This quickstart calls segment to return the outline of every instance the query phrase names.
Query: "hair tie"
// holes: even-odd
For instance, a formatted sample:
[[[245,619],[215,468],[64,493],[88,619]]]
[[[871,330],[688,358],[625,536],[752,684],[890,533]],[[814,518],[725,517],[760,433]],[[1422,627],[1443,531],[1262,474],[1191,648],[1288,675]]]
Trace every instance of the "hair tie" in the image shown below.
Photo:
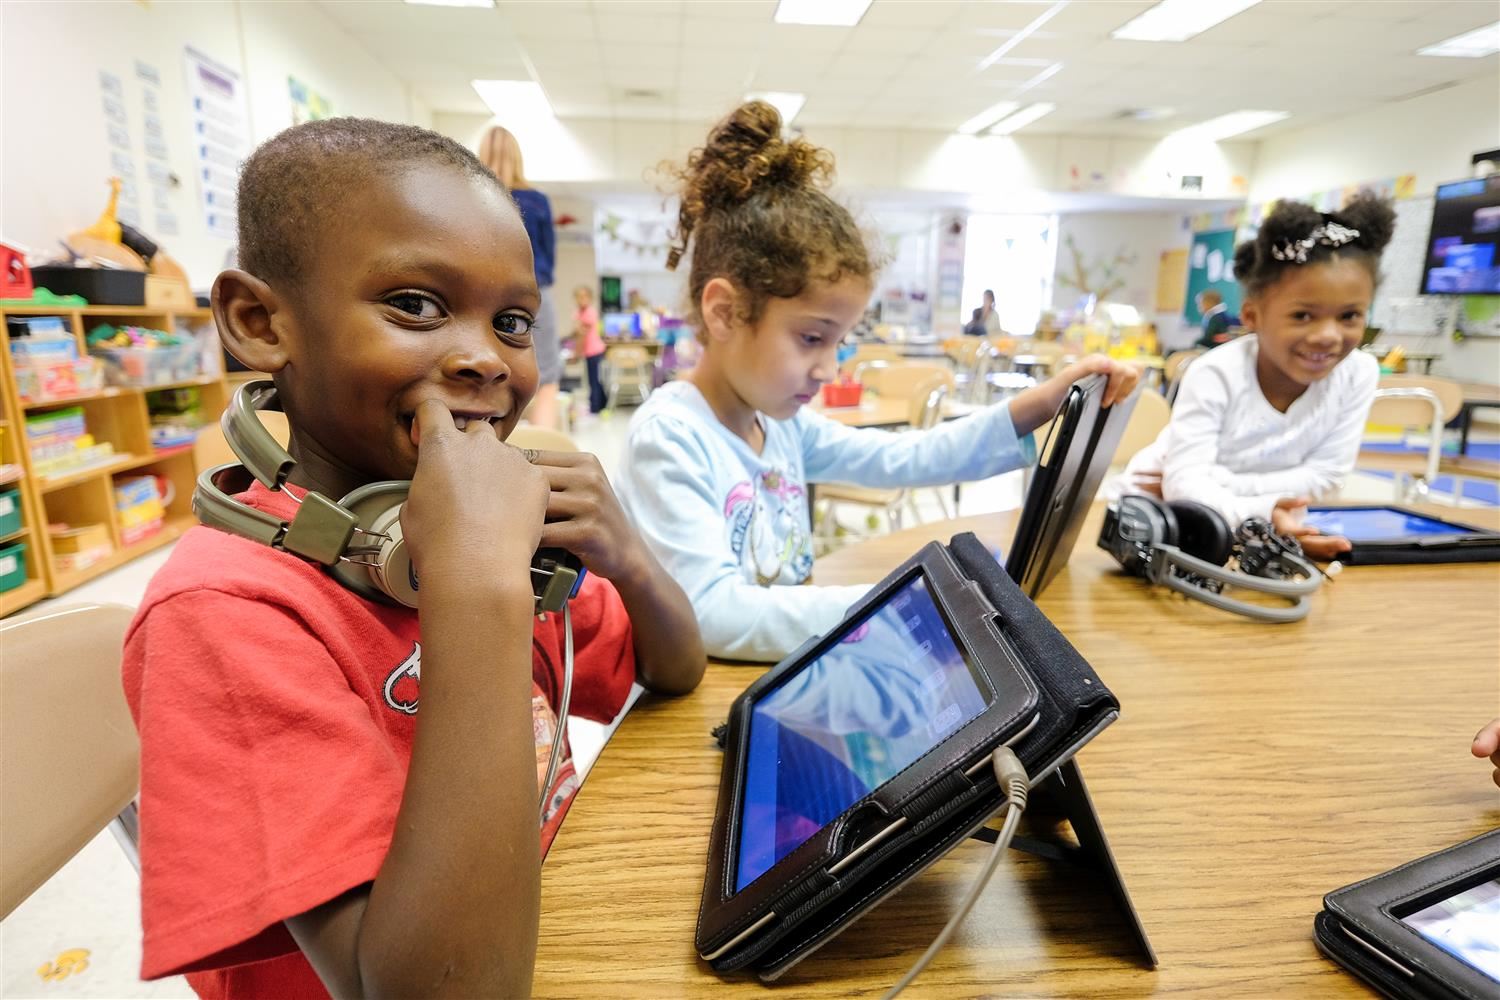
[[[1353,242],[1361,236],[1360,231],[1343,225],[1324,212],[1324,222],[1313,229],[1307,237],[1299,240],[1284,240],[1270,246],[1271,257],[1279,261],[1304,265],[1309,260],[1309,252],[1319,245],[1337,248]]]

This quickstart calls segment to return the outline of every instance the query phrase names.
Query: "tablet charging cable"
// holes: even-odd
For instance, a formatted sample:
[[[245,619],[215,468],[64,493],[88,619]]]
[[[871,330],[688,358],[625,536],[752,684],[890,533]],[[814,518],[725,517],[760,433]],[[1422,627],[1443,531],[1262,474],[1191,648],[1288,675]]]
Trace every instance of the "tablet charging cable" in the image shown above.
[[[564,677],[562,695],[556,714],[556,725],[550,750],[547,768],[541,790],[539,806],[539,818],[542,825],[546,822],[547,808],[554,781],[560,762],[570,706],[574,669],[574,640],[569,603],[565,603],[562,608],[564,643]]]
[[[884,995],[884,1000],[893,1000],[924,970],[946,943],[975,904],[995,872],[1013,837],[1026,804],[1029,790],[1029,779],[1017,756],[1009,747],[1001,746],[994,751],[991,761],[998,785],[1006,794],[1006,810],[1001,829],[988,859],[960,906],[926,951],[900,982]]]

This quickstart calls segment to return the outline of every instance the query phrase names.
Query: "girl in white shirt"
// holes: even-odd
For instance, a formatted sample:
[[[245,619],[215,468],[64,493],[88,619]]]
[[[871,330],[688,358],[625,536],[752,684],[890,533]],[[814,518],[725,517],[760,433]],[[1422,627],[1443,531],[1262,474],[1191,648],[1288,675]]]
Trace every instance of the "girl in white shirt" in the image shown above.
[[[813,565],[806,486],[810,482],[843,482],[882,488],[921,486],[984,478],[1023,466],[1035,458],[1030,433],[1054,414],[1071,382],[1094,372],[1107,374],[1106,405],[1127,396],[1139,379],[1137,369],[1100,357],[1085,358],[1045,383],[994,406],[927,431],[900,433],[849,429],[804,407],[836,375],[838,344],[866,311],[877,266],[852,215],[821,190],[832,172],[832,156],[802,139],[783,140],[781,116],[767,103],[750,101],[717,126],[680,173],[683,191],[677,243],[667,262],[674,268],[692,240],[688,301],[704,352],[693,370],[653,394],[633,417],[618,489],[621,502],[658,558],[689,595],[711,656],[751,660],[776,659],[836,624],[867,587],[786,587],[808,581]]]
[[[1210,351],[1187,368],[1169,423],[1155,442],[1132,458],[1123,477],[1111,486],[1111,494],[1148,493],[1169,500],[1194,500],[1220,511],[1232,529],[1251,516],[1268,519],[1279,532],[1297,537],[1308,555],[1326,560],[1349,548],[1349,541],[1300,524],[1307,503],[1336,493],[1354,464],[1380,373],[1374,357],[1358,351],[1377,280],[1380,255],[1394,231],[1394,213],[1385,201],[1362,195],[1338,213],[1325,214],[1298,202],[1279,202],[1254,239],[1237,247],[1234,270],[1246,294],[1241,319],[1254,332]]]

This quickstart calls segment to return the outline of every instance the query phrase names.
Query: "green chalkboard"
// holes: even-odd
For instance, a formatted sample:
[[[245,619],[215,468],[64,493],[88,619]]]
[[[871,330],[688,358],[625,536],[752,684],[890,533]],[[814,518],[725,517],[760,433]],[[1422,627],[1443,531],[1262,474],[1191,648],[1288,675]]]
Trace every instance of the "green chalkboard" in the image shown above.
[[[1230,314],[1236,316],[1240,315],[1241,291],[1233,273],[1234,229],[1194,233],[1189,255],[1189,271],[1184,316],[1190,324],[1201,324],[1202,318],[1196,299],[1200,292],[1211,289],[1221,294]]]

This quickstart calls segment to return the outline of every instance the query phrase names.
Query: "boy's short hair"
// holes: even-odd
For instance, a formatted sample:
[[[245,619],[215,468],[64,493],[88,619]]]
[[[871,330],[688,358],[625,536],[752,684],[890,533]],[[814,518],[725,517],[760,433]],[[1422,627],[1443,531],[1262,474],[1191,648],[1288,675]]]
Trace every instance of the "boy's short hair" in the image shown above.
[[[1207,289],[1200,292],[1198,296],[1198,300],[1201,308],[1205,307],[1210,308],[1223,302],[1223,297],[1218,291],[1211,289]]]
[[[332,214],[343,209],[344,197],[374,176],[389,176],[418,163],[448,165],[494,184],[498,192],[506,193],[498,178],[468,149],[451,139],[425,128],[370,119],[343,117],[308,122],[288,128],[260,145],[242,165],[238,187],[238,265],[266,282],[295,284],[305,273],[317,232]]]

